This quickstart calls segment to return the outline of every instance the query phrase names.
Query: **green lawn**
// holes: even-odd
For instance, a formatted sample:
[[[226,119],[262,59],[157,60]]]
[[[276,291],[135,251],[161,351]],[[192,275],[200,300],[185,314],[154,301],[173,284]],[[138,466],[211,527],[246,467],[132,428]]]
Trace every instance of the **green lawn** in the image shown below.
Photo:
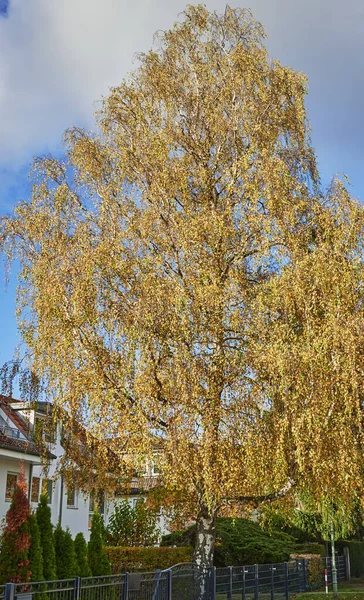
[[[343,582],[338,585],[339,591],[339,600],[364,600],[364,579],[354,579],[349,582]],[[328,595],[323,591],[309,592],[298,594],[290,599],[292,600],[333,600],[332,586],[330,585]],[[259,594],[259,600],[270,600],[270,594]],[[216,600],[226,600],[227,596],[226,594],[217,594]],[[232,600],[241,600],[241,592],[232,595]],[[247,600],[253,600],[253,595],[247,595]],[[280,600],[283,598],[282,594],[279,594]]]
[[[338,585],[339,594],[340,600],[364,600],[364,579],[354,579],[347,582],[343,582]],[[294,600],[330,600],[333,598],[332,587],[330,584],[328,594],[322,591],[314,592],[309,592],[298,594],[295,596]]]

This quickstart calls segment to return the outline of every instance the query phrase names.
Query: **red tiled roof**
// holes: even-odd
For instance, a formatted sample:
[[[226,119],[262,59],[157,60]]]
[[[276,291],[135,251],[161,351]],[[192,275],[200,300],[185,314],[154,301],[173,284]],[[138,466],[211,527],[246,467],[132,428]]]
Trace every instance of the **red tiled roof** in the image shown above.
[[[0,448],[9,449],[14,451],[37,456],[41,456],[41,451],[38,445],[31,439],[26,439],[14,438],[6,435],[6,430],[3,432],[0,431]],[[21,414],[10,405],[22,402],[7,396],[0,394],[0,407],[16,427],[16,428],[26,434],[31,434],[30,424],[20,415]],[[49,458],[56,458],[56,456],[49,452],[47,452]]]
[[[0,407],[17,428],[22,431],[29,431],[29,425],[21,415],[15,410],[11,406],[12,403],[21,402],[10,397],[0,394]]]

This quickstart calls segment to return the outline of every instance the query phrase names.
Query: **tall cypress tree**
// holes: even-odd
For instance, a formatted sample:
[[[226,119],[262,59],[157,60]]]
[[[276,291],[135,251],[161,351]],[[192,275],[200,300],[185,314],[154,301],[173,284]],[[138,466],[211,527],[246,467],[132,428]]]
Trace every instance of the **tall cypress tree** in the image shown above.
[[[39,528],[36,516],[34,513],[29,516],[29,533],[30,537],[29,558],[29,568],[31,572],[31,581],[41,581],[44,579],[43,572],[43,556]]]
[[[83,534],[80,532],[75,536],[74,544],[76,556],[78,567],[78,576],[83,577],[88,577],[92,575],[92,573],[88,561],[87,550],[87,546],[86,541]]]
[[[45,580],[53,580],[57,578],[56,563],[53,528],[51,521],[51,512],[47,502],[47,495],[42,493],[36,512],[36,516],[40,534],[40,538],[43,558],[43,574]]]
[[[3,533],[0,560],[0,583],[12,582],[17,583],[30,581],[29,554],[30,541],[29,528],[29,523],[30,509],[26,491],[26,484],[24,474],[21,473],[20,477],[13,495],[10,507],[6,515],[6,526]]]
[[[74,543],[69,530],[63,530],[58,522],[54,534],[57,574],[58,579],[70,579],[76,577],[78,569],[77,561],[75,552]]]
[[[108,557],[103,548],[103,526],[102,517],[98,512],[94,512],[92,518],[90,538],[88,545],[88,559],[91,570],[93,576],[107,575],[111,574],[111,566]]]

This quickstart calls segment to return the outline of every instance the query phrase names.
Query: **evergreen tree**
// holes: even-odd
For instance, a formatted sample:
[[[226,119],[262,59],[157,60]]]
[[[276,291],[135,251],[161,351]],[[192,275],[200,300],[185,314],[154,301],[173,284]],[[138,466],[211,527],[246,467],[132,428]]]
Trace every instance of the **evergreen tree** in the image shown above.
[[[30,544],[29,551],[29,566],[31,573],[31,581],[41,581],[44,579],[43,572],[43,558],[39,528],[36,516],[35,514],[31,514],[28,521],[29,525]]]
[[[103,548],[103,524],[102,517],[98,512],[94,512],[92,519],[90,539],[88,546],[88,559],[91,570],[93,576],[107,575],[111,574],[111,566],[108,558]]]
[[[60,524],[58,523],[54,533],[57,574],[58,579],[70,579],[76,577],[78,569],[76,556],[73,539],[72,538],[69,529],[65,530],[62,529]]]
[[[54,538],[53,529],[51,521],[51,512],[47,502],[48,499],[46,494],[41,494],[40,501],[36,511],[36,516],[39,529],[43,560],[43,574],[45,580],[53,580],[57,578],[55,549],[54,546]]]
[[[78,533],[75,538],[74,543],[75,550],[78,567],[78,576],[83,577],[89,577],[92,575],[90,567],[88,561],[87,550],[87,546],[86,541],[82,533]]]
[[[8,582],[26,582],[30,580],[29,556],[30,539],[29,530],[29,523],[30,509],[26,491],[26,482],[23,474],[21,474],[12,498],[11,504],[6,516],[6,525],[3,534],[2,539],[0,559],[0,581],[2,584]]]

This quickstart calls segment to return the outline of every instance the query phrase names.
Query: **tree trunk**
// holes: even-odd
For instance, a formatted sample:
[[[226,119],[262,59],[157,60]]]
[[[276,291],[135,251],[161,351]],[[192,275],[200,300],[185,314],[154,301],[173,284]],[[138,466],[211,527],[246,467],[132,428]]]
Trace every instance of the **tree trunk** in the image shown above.
[[[202,505],[197,516],[196,526],[196,539],[193,560],[199,568],[199,600],[204,600],[208,597],[210,568],[213,567],[213,563],[216,534],[216,510],[210,510],[204,505]]]
[[[198,514],[197,521],[196,539],[193,560],[202,569],[207,570],[213,566],[216,532],[216,511],[210,510],[205,506],[203,505],[200,509]]]

